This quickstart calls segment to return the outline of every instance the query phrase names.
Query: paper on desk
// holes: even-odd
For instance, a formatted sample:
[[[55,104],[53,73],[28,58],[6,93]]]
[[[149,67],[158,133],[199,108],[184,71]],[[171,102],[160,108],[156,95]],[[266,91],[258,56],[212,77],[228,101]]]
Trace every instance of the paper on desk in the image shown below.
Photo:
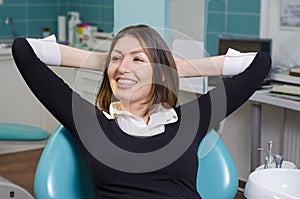
[[[300,98],[300,88],[299,86],[289,85],[283,84],[285,85],[282,85],[274,86],[271,91],[273,93],[283,94],[290,95],[299,96]]]
[[[300,68],[298,67],[294,68],[292,68],[289,73],[289,75],[293,76],[300,77]]]

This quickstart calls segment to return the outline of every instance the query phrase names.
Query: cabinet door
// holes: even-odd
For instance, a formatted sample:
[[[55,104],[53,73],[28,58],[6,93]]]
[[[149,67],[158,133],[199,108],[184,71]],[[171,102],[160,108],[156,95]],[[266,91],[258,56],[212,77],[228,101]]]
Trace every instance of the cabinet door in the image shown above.
[[[80,94],[81,96],[82,97],[89,101],[90,103],[95,104],[97,95],[99,91],[100,86],[102,81],[103,75],[103,73],[98,71],[89,70],[83,69],[78,69],[77,72],[74,84],[74,90]]]
[[[143,24],[156,28],[165,39],[168,40],[168,30],[170,22],[169,15],[170,17],[170,10],[169,12],[170,6],[170,0],[153,0],[149,1],[133,0],[114,0],[114,32],[115,34],[125,27],[130,25]]]
[[[25,124],[40,127],[40,123],[41,105],[32,93],[25,83],[23,79],[17,69],[15,65],[11,56],[6,56],[8,57],[0,59],[0,118],[0,122],[8,122]]]

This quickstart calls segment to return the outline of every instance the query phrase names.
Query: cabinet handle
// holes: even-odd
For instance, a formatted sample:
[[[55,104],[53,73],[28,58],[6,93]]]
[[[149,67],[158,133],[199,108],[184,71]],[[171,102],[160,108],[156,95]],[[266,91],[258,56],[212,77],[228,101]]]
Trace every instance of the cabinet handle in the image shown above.
[[[93,95],[91,96],[95,97],[95,93],[90,92],[85,90],[84,90],[81,92],[89,95]]]
[[[99,82],[100,81],[96,80],[86,77],[82,77],[83,80],[89,82],[95,83],[98,84]]]
[[[0,61],[5,61],[6,60],[13,61],[12,57],[10,56],[0,56]]]

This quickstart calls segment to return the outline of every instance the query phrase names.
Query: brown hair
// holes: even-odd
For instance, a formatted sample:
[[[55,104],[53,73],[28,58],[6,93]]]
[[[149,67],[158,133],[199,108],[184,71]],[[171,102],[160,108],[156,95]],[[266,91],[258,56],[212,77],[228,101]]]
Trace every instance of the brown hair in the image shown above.
[[[178,75],[175,62],[171,52],[162,38],[156,31],[148,26],[144,25],[137,25],[133,26],[130,26],[123,29],[115,36],[113,40],[106,60],[105,67],[104,75],[101,86],[99,92],[97,96],[96,103],[97,107],[104,111],[109,112],[109,107],[111,103],[113,95],[112,90],[110,86],[109,79],[107,73],[107,69],[109,65],[111,57],[111,53],[117,41],[124,36],[128,35],[132,36],[138,40],[149,59],[152,64],[153,70],[153,84],[151,88],[150,95],[150,107],[154,104],[162,103],[165,108],[175,107],[177,103],[177,97],[179,85]]]

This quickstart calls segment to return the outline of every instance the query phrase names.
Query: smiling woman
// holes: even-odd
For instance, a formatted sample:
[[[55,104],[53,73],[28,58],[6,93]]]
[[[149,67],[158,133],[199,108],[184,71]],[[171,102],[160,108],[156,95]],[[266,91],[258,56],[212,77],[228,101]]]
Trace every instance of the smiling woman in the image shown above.
[[[127,36],[122,38],[117,42],[113,51],[112,50],[111,59],[107,72],[108,77],[113,93],[116,98],[120,100],[121,110],[126,110],[139,116],[143,117],[144,114],[140,114],[136,111],[141,111],[144,106],[150,101],[149,96],[151,93],[152,78],[153,74],[150,61],[145,53],[142,48],[138,40],[131,36]],[[97,101],[102,101],[101,98]],[[147,113],[147,110],[142,111]],[[103,90],[101,88],[100,92]]]
[[[122,30],[115,39],[116,42],[112,44],[113,47],[110,52],[106,64],[107,69],[104,73],[103,83],[98,96],[97,103],[100,109],[108,111],[111,100],[112,93],[116,98],[120,100],[120,108],[144,119],[147,124],[149,121],[149,111],[154,104],[161,104],[166,108],[175,107],[177,100],[178,84],[178,80],[175,63],[172,56],[167,47],[162,45],[164,42],[158,33],[146,26],[142,25]],[[161,60],[154,60],[157,56],[161,58]],[[109,84],[105,82],[109,80]]]
[[[176,62],[164,41],[154,29],[143,25],[138,25],[124,28],[114,38],[110,51],[106,54],[85,51],[56,44],[54,36],[41,40],[20,38],[15,40],[13,47],[13,53],[16,64],[26,82],[35,95],[71,134],[82,150],[92,175],[97,198],[121,198],[125,199],[140,198],[156,199],[179,198],[201,198],[196,187],[198,164],[197,150],[201,141],[208,131],[243,104],[257,89],[268,73],[270,66],[270,56],[265,53],[241,53],[230,49],[226,56],[188,60],[176,58]],[[73,67],[82,67],[104,71],[104,78],[97,98],[96,105],[90,103],[70,88],[45,65],[51,64]],[[218,75],[226,74],[233,77],[220,78],[216,88],[192,101],[185,104],[177,104],[178,76],[198,76],[203,74]]]

